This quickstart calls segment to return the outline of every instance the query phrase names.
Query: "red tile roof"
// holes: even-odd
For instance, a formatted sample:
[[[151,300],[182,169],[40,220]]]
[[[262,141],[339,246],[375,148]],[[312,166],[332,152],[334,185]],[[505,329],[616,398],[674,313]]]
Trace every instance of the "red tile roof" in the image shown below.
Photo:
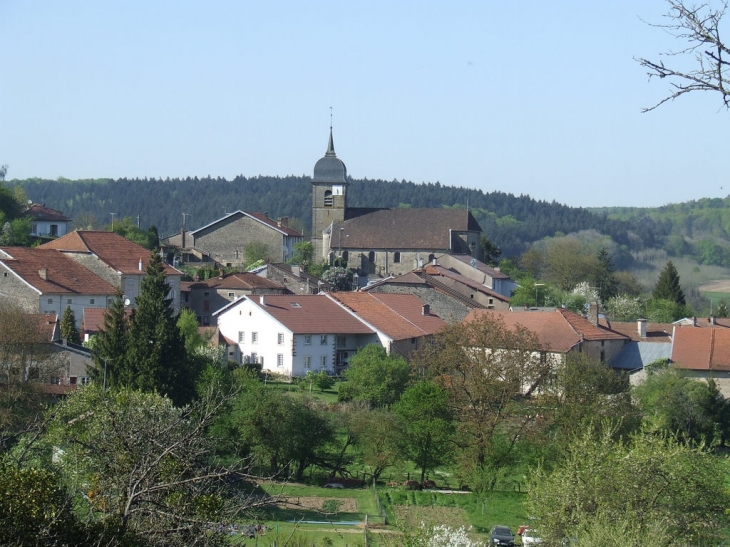
[[[340,302],[355,313],[365,321],[394,340],[401,340],[434,334],[446,326],[446,322],[434,314],[423,315],[423,304],[415,295],[359,292],[337,292],[329,295]]]
[[[82,324],[84,333],[95,334],[103,330],[105,317],[107,309],[105,308],[84,308],[83,313],[84,315]],[[130,317],[132,313],[132,309],[125,309],[125,316]]]
[[[46,207],[45,204],[39,204],[33,203],[24,211],[23,215],[41,221],[52,221],[69,222],[72,220],[59,211]]]
[[[222,277],[216,277],[201,281],[186,284],[186,288],[191,289],[199,288],[224,289],[252,290],[257,289],[278,289],[285,290],[284,286],[274,281],[252,273],[246,272],[240,273],[232,273],[226,274]]]
[[[695,328],[688,325],[675,328],[671,359],[678,368],[694,370],[719,371],[730,371],[730,330],[723,328]]]
[[[62,253],[50,248],[42,246],[37,248],[15,247],[5,247],[0,249],[13,258],[8,258],[0,253],[0,262],[14,272],[26,282],[44,294],[70,294],[103,295],[115,294],[116,289],[111,285]],[[42,276],[45,271],[45,280]]]
[[[637,322],[621,322],[611,321],[609,327],[612,330],[630,338],[632,340],[638,342],[654,342],[665,343],[670,342],[674,327],[671,323],[653,323],[647,322],[646,329],[646,337],[640,337]]]
[[[374,334],[374,331],[349,313],[325,295],[267,295],[263,297],[246,297],[273,317],[293,332],[299,334]],[[265,299],[265,304],[261,305],[261,298]]]
[[[428,265],[425,266],[423,271],[428,275],[434,277],[439,277],[439,276],[451,279],[475,291],[480,292],[503,302],[509,302],[509,298],[468,277],[438,265],[436,266]]]
[[[470,312],[464,320],[464,322],[474,321],[485,315],[496,318],[500,318],[508,328],[515,328],[520,325],[537,336],[541,350],[562,353],[567,352],[583,340],[589,341],[604,340],[624,340],[628,338],[622,334],[596,326],[581,316],[564,309],[557,309],[553,311],[535,311],[513,312],[502,310],[493,310],[475,309]]]
[[[38,248],[54,249],[66,252],[76,252],[93,253],[112,268],[124,274],[136,274],[143,275],[150,260],[151,251],[113,232],[77,230],[64,236],[44,244]],[[167,264],[163,264],[167,275],[182,275],[179,271]],[[142,268],[138,268],[141,260]]]

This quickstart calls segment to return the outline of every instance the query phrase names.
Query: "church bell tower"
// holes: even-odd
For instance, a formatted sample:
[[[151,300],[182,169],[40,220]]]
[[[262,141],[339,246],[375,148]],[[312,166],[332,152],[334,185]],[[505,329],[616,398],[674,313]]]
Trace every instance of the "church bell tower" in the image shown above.
[[[348,184],[346,166],[340,159],[336,157],[333,140],[332,128],[331,126],[327,150],[324,156],[315,164],[312,182],[312,242],[314,249],[313,256],[317,259],[325,258],[329,249],[324,249],[323,233],[333,222],[338,223],[344,221],[346,209],[346,197]]]

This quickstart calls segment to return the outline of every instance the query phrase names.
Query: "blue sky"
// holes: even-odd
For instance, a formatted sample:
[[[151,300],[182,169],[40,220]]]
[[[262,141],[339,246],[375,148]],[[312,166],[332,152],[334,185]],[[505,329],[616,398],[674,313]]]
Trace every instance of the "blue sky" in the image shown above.
[[[730,114],[721,108],[719,95],[691,94],[645,115],[640,112],[669,93],[668,82],[649,80],[634,57],[658,58],[658,53],[682,46],[677,40],[641,21],[660,22],[668,7],[665,0],[593,2],[578,1],[320,1],[43,1],[0,0],[0,164],[9,164],[8,178],[85,178],[290,175],[311,175],[315,161],[325,153],[332,106],[336,151],[354,178],[402,179],[506,192],[576,206],[654,206],[706,197],[725,197],[730,191],[727,173]]]

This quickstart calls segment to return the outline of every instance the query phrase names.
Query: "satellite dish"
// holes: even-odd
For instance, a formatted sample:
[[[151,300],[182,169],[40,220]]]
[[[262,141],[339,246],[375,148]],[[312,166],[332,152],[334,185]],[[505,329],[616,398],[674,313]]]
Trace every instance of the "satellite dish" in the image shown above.
[[[475,268],[477,267],[477,260],[474,258],[473,257],[470,261],[470,265]]]
[[[590,307],[590,305],[587,301],[584,305],[584,309],[588,310]]]
[[[124,306],[128,306],[132,303],[131,302],[129,298],[125,298],[124,302]]]

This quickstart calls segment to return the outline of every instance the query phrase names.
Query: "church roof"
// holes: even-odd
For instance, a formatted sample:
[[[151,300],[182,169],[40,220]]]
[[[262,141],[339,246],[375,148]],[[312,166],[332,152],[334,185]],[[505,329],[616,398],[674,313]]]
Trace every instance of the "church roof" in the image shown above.
[[[399,208],[379,210],[332,225],[332,248],[341,246],[342,250],[357,249],[442,250],[446,252],[450,249],[451,231],[471,231],[482,232],[478,223],[468,209],[432,209]],[[340,239],[339,229],[343,228]]]
[[[327,150],[324,157],[318,160],[315,165],[312,182],[319,183],[347,184],[347,170],[343,161],[336,157],[333,140],[332,129],[330,127],[330,132]]]

